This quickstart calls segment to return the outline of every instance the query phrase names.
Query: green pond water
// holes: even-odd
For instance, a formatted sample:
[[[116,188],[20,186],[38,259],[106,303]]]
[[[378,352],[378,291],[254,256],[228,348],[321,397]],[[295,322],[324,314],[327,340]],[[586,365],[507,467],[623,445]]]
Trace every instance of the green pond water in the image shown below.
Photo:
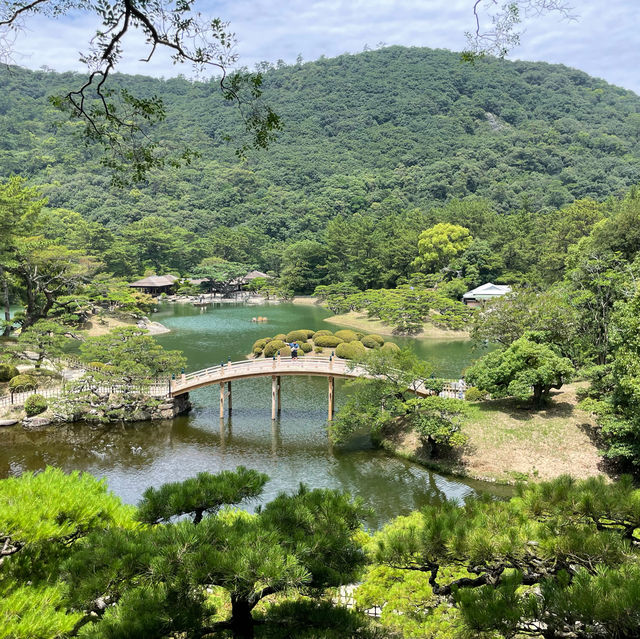
[[[0,429],[0,478],[53,464],[66,470],[79,469],[105,478],[110,488],[127,502],[135,503],[146,487],[183,479],[202,471],[216,472],[242,465],[267,473],[270,478],[261,501],[268,501],[282,491],[294,491],[301,481],[314,487],[341,488],[361,497],[374,511],[367,524],[375,528],[391,518],[445,497],[462,499],[477,490],[508,494],[494,485],[446,477],[372,448],[367,436],[357,436],[344,447],[333,448],[329,445],[325,428],[327,404],[327,382],[323,377],[283,377],[282,412],[278,421],[271,421],[271,379],[241,380],[233,383],[233,416],[221,422],[219,418],[219,389],[217,385],[191,393],[193,412],[172,421],[103,426],[76,424],[29,433],[18,427]],[[152,317],[173,331],[157,338],[166,348],[178,348],[186,354],[189,371],[245,357],[256,339],[297,328],[339,328],[322,320],[330,314],[318,307],[287,304],[255,306],[238,304],[218,304],[201,309],[188,305],[165,305]],[[420,356],[433,362],[438,376],[458,378],[463,367],[478,355],[469,342],[390,338],[401,345],[410,345]],[[338,409],[347,392],[341,380],[336,380]],[[251,323],[252,316],[266,316],[269,323]]]

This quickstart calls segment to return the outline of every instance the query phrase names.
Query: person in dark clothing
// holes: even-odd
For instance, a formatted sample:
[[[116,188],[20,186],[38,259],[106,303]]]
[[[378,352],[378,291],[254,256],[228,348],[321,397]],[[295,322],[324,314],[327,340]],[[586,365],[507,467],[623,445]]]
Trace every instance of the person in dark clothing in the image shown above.
[[[295,342],[290,344],[291,350],[291,355],[292,359],[297,359],[298,357],[298,352],[299,346],[297,342]]]

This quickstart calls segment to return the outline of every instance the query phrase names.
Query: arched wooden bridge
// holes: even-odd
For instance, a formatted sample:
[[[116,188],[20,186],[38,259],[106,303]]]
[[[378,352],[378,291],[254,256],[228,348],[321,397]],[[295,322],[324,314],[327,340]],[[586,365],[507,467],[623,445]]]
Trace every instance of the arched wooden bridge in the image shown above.
[[[181,375],[170,383],[170,396],[177,396],[197,389],[215,384],[220,384],[220,417],[224,419],[225,399],[228,399],[228,412],[232,412],[232,401],[231,382],[236,380],[272,376],[272,419],[275,419],[281,408],[281,377],[295,375],[319,376],[328,378],[328,419],[333,419],[335,399],[335,378],[348,378],[371,377],[363,367],[351,366],[347,360],[331,357],[304,356],[294,360],[290,357],[265,358],[232,362]],[[420,381],[415,381],[410,390],[418,395],[425,396],[432,394]],[[454,383],[444,391],[455,392],[453,388]]]

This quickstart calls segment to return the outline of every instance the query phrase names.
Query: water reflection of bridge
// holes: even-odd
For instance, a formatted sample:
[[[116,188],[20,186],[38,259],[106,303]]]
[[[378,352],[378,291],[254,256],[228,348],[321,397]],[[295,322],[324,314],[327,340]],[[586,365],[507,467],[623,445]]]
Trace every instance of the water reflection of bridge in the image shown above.
[[[345,378],[372,377],[365,369],[342,359],[331,357],[304,356],[297,359],[279,356],[272,359],[265,358],[232,362],[181,375],[179,379],[170,381],[170,396],[177,396],[197,389],[215,384],[220,384],[220,419],[224,418],[226,399],[229,415],[232,411],[232,381],[243,379],[271,376],[272,380],[272,419],[276,419],[277,414],[281,413],[281,377],[299,375],[327,377],[328,381],[328,420],[333,419],[335,400],[335,378]],[[424,396],[432,394],[419,379],[408,389],[420,396]]]

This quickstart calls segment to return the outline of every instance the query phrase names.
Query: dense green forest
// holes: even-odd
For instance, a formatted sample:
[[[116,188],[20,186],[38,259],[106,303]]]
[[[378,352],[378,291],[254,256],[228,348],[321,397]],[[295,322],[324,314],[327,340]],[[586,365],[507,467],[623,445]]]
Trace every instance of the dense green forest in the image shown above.
[[[441,50],[392,47],[289,66],[264,64],[264,98],[284,120],[284,130],[268,151],[253,151],[244,163],[235,156],[236,143],[242,138],[242,125],[236,111],[219,96],[217,83],[118,75],[116,82],[142,96],[160,95],[167,106],[167,120],[152,133],[170,149],[185,144],[202,154],[189,166],[153,172],[145,183],[124,192],[114,188],[96,150],[82,144],[74,134],[82,125],[68,122],[48,102],[47,96],[61,92],[74,79],[73,75],[13,69],[0,73],[0,170],[3,176],[20,175],[41,188],[51,207],[78,212],[90,225],[71,215],[57,216],[49,234],[81,249],[100,254],[111,273],[129,278],[148,269],[190,272],[203,258],[213,255],[287,275],[289,288],[308,291],[346,275],[358,288],[395,286],[399,278],[409,275],[419,233],[440,220],[464,225],[493,252],[495,265],[480,276],[509,282],[533,278],[538,256],[523,254],[523,235],[545,232],[558,209],[576,200],[619,197],[640,180],[640,97],[575,70],[556,65],[483,59],[472,65],[461,63],[458,54]]]

